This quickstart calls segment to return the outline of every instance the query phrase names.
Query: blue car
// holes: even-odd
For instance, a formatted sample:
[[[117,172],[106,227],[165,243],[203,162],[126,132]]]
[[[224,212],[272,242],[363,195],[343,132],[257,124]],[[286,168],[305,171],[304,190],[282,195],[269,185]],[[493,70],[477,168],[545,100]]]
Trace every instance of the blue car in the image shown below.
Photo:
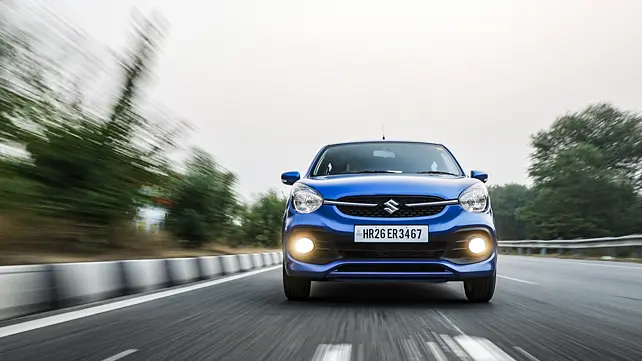
[[[282,183],[292,186],[283,221],[282,240],[284,258],[283,269],[283,286],[288,300],[303,300],[309,298],[312,281],[411,281],[434,282],[463,281],[466,297],[473,302],[489,302],[493,296],[496,282],[497,242],[489,196],[485,183],[488,177],[484,172],[472,171],[468,178],[452,153],[444,145],[421,142],[403,142],[382,140],[327,145],[321,149],[303,178],[298,172],[282,173]]]

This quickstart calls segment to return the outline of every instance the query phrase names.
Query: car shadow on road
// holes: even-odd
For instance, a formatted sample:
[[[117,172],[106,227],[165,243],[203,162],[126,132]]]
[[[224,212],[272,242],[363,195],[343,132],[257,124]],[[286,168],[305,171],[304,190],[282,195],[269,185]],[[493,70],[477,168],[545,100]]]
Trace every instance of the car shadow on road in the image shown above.
[[[399,307],[432,308],[438,307],[444,309],[455,308],[487,307],[491,304],[474,304],[467,301],[461,283],[437,284],[410,282],[390,283],[352,283],[330,282],[328,283],[313,283],[310,299],[300,304],[306,307],[324,307],[340,305],[344,307],[366,308]]]

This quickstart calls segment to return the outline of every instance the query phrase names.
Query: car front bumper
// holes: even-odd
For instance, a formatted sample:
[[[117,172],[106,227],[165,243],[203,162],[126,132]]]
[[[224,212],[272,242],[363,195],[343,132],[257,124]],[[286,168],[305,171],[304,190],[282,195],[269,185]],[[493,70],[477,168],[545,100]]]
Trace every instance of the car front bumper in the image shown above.
[[[404,280],[430,282],[445,282],[492,276],[495,272],[497,259],[497,242],[491,213],[472,213],[464,211],[459,205],[448,206],[444,212],[435,216],[423,218],[389,219],[380,219],[349,217],[338,212],[334,207],[324,206],[318,211],[311,214],[299,214],[289,209],[285,218],[283,234],[284,267],[289,276],[306,278],[316,281],[389,281]],[[428,225],[430,237],[428,243],[400,243],[396,244],[354,243],[354,224],[391,225]],[[481,235],[488,241],[489,249],[484,255],[473,256],[467,249],[467,241],[474,235]],[[292,242],[301,237],[311,238],[315,243],[315,249],[308,255],[297,254],[292,247]]]
[[[286,253],[285,265],[287,274],[294,277],[303,277],[315,281],[407,281],[438,282],[459,281],[472,278],[490,277],[495,272],[497,255],[493,253],[491,257],[481,262],[462,265],[443,260],[389,259],[391,260],[371,259],[350,260],[342,259],[321,265],[305,263],[295,259],[290,255]],[[396,271],[388,271],[395,267]],[[418,271],[411,271],[414,267]]]

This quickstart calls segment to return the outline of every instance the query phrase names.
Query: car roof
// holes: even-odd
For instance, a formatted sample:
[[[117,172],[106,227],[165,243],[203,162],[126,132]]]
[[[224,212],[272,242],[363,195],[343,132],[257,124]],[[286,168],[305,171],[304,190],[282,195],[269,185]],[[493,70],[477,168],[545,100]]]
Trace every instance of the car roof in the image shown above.
[[[357,144],[380,143],[400,143],[421,144],[427,144],[439,146],[444,146],[444,145],[440,143],[428,142],[414,141],[398,140],[372,140],[370,141],[358,141],[346,142],[342,142],[327,144],[326,147],[342,145]]]

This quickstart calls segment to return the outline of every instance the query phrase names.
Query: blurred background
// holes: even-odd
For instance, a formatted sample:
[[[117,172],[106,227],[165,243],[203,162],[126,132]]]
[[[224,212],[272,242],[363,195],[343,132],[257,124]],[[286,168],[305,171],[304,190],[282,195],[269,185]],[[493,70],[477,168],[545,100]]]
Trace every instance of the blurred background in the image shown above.
[[[283,0],[279,6],[256,1],[215,3],[123,0],[82,2],[67,0],[1,1],[0,164],[0,262],[7,264],[79,259],[194,254],[238,247],[278,248],[280,222],[287,188],[278,183],[281,171],[304,169],[322,144],[350,140],[380,139],[383,124],[387,138],[444,142],[467,167],[488,171],[500,239],[568,239],[631,234],[642,231],[642,128],[639,111],[642,96],[641,35],[634,9],[642,10],[637,0],[584,6],[582,1],[522,3],[501,0],[490,6],[474,1],[466,4],[411,2],[391,6],[383,1],[310,3]]]
[[[229,247],[276,248],[284,204],[284,196],[268,184],[262,192],[244,201],[238,190],[239,176],[218,163],[210,153],[185,141],[194,129],[189,121],[176,116],[159,101],[146,96],[155,83],[153,70],[162,53],[161,45],[167,36],[168,23],[161,13],[144,11],[130,6],[112,15],[130,19],[120,28],[108,20],[102,29],[125,41],[114,49],[98,41],[64,14],[79,10],[66,1],[2,1],[1,6],[0,107],[0,262],[10,264],[121,258],[191,255],[235,252]],[[96,18],[101,15],[89,10],[86,16]],[[253,144],[247,143],[242,146],[249,151]],[[237,147],[231,152],[243,152]]]
[[[461,290],[451,285],[320,286],[312,303],[287,306],[282,295],[280,265],[228,278],[236,283],[155,302],[14,337],[31,312],[56,310],[78,294],[96,296],[73,305],[120,296],[130,291],[108,277],[128,271],[122,262],[0,268],[0,325],[0,359],[113,360],[120,359],[349,360],[351,350],[374,359],[419,360],[420,349],[440,360],[642,360],[638,334],[642,334],[640,261],[642,249],[642,0],[436,1],[333,0],[207,1],[185,0],[0,0],[0,266],[156,258],[158,276],[165,277],[166,258],[252,253],[257,269],[277,264],[280,230],[288,189],[279,182],[282,171],[305,171],[317,151],[327,143],[382,139],[424,141],[444,143],[467,170],[487,171],[499,241],[531,241],[530,249],[518,242],[501,250],[535,257],[500,256],[498,294],[485,309],[461,302]],[[475,350],[467,359],[451,345],[467,343],[464,332],[493,340],[467,344]],[[513,356],[484,358],[477,345],[495,342]],[[565,240],[567,248],[548,253],[541,240]],[[149,282],[136,268],[128,280]],[[173,278],[156,288],[182,284]],[[586,245],[576,253],[574,240]],[[588,238],[631,236],[594,241]],[[551,257],[583,258],[575,262]],[[623,263],[590,261],[605,258]]]

